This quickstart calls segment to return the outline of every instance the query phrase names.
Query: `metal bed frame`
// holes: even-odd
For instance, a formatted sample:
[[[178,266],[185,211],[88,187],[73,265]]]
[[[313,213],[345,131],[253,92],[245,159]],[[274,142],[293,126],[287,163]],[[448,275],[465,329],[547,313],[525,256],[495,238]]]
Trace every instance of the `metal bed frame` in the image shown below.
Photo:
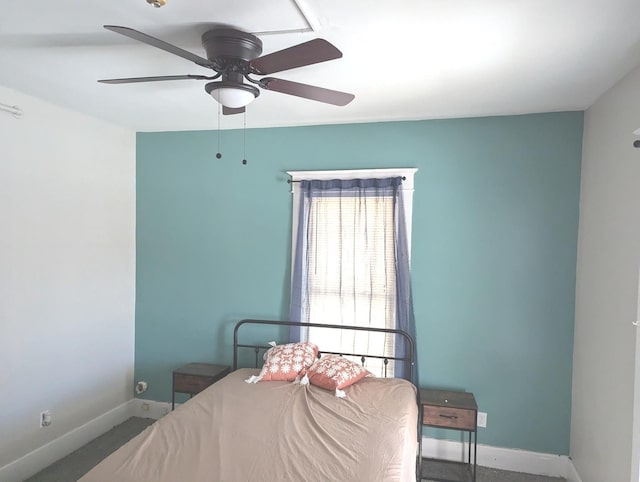
[[[238,370],[238,352],[240,348],[246,348],[253,349],[255,354],[255,368],[258,368],[260,359],[259,354],[268,350],[272,346],[242,343],[239,342],[239,331],[242,326],[251,325],[267,325],[285,327],[314,327],[358,331],[383,333],[400,336],[406,341],[407,355],[403,357],[341,352],[318,351],[318,359],[324,354],[332,354],[358,357],[363,365],[367,358],[383,359],[385,379],[387,377],[387,366],[390,360],[403,363],[407,367],[403,378],[412,383],[415,363],[415,346],[413,338],[405,331],[396,329],[374,328],[357,326],[313,323],[308,323],[288,321],[245,319],[238,322],[235,326],[234,331],[233,354],[233,370]],[[416,480],[421,481],[422,424],[419,395],[419,390],[416,386],[416,400],[418,412],[417,421],[418,452],[416,462]]]
[[[386,377],[386,369],[390,360],[403,362],[409,367],[404,377],[408,381],[412,382],[415,359],[414,354],[414,342],[410,335],[405,331],[396,329],[376,328],[346,325],[341,325],[285,321],[263,320],[245,319],[236,324],[234,330],[234,347],[233,370],[238,369],[238,348],[252,348],[255,353],[255,367],[258,367],[260,351],[267,351],[272,346],[239,343],[238,336],[240,327],[246,325],[265,325],[295,327],[299,327],[303,328],[310,327],[382,333],[397,335],[403,337],[406,342],[408,349],[408,355],[401,357],[355,353],[322,351],[318,351],[318,359],[323,354],[332,354],[358,357],[364,366],[365,359],[369,358],[382,359],[385,369],[385,379]]]

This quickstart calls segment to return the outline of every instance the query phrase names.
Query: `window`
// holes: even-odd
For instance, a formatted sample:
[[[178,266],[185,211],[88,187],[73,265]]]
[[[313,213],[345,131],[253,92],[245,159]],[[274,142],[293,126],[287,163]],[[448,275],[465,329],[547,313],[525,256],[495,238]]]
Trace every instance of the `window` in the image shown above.
[[[323,189],[315,194],[305,196],[299,183],[294,183],[293,242],[294,271],[298,265],[301,284],[293,282],[291,318],[306,322],[351,325],[382,328],[397,328],[397,296],[396,235],[398,228],[405,228],[407,242],[410,238],[411,200],[414,169],[396,170],[289,172],[294,181],[313,179],[387,179],[394,176],[406,178],[401,185],[393,189],[381,183],[366,187],[344,183],[337,189]],[[324,351],[382,354],[393,357],[395,352],[394,337],[381,333],[335,330],[311,327],[301,332],[301,338],[313,341]],[[382,360],[366,359],[366,367],[376,375],[386,374]],[[406,223],[398,227],[397,209],[402,209]],[[300,304],[294,308],[295,290],[300,290]],[[394,367],[392,361],[386,368],[387,377],[393,375]],[[399,204],[396,189],[403,189],[403,202]],[[300,221],[304,224],[302,232],[298,231]]]

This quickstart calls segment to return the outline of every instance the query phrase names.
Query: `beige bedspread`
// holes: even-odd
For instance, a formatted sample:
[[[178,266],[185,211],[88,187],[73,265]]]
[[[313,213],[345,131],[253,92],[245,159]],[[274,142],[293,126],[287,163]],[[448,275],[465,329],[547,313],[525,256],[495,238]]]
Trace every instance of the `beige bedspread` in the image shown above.
[[[404,380],[367,378],[346,389],[347,399],[336,398],[334,393],[309,385],[298,385],[282,382],[263,382],[248,385],[244,380],[258,371],[242,369],[232,373],[152,425],[102,462],[82,478],[80,482],[153,482],[336,481],[415,481],[417,406],[414,386]]]

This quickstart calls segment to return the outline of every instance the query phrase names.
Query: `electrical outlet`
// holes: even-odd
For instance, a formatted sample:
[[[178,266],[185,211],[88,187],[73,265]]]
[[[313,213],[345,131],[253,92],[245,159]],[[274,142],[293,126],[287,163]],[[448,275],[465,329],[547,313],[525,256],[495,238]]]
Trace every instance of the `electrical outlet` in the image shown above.
[[[142,410],[145,411],[149,411],[150,409],[150,404],[147,402],[143,402],[141,406]]]
[[[482,428],[486,428],[487,424],[487,413],[485,412],[478,412],[477,415],[477,426]]]
[[[44,428],[50,426],[52,422],[52,414],[50,410],[47,410],[40,413],[40,428]]]

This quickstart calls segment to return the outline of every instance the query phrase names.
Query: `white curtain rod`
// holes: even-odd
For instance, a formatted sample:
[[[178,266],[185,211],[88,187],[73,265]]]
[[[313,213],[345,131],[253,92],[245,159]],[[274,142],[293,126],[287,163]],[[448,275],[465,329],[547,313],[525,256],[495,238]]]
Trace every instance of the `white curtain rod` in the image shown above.
[[[14,105],[15,106],[7,105],[9,104],[0,103],[0,110],[8,112],[14,115],[16,118],[21,116],[22,115],[22,111],[19,107]]]

